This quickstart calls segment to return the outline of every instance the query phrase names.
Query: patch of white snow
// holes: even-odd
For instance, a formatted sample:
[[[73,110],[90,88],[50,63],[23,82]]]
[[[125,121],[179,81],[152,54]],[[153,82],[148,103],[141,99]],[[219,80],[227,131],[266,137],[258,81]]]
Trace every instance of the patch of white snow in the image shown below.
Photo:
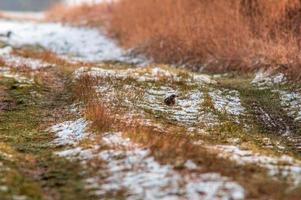
[[[53,144],[58,145],[70,145],[75,144],[84,138],[88,133],[86,132],[87,130],[87,126],[89,123],[88,121],[82,118],[79,119],[75,121],[68,121],[55,125],[54,125],[48,129],[50,131],[54,133],[55,133],[57,138],[53,141]]]
[[[219,90],[215,90],[211,92],[209,92],[209,94],[214,104],[214,108],[220,112],[224,112],[228,114],[237,116],[241,115],[245,112],[245,108],[241,105],[240,96],[239,92],[235,90],[225,90],[223,91]]]
[[[0,20],[0,34],[5,34],[10,31],[12,34],[10,38],[4,38],[4,40],[15,47],[19,47],[25,45],[36,45],[52,51],[60,55],[78,60],[91,61],[100,61],[115,60],[124,61],[128,59],[124,56],[124,52],[111,40],[95,29],[76,27],[65,26],[58,23],[48,23],[28,22]]]
[[[218,151],[218,155],[224,158],[227,158],[236,162],[241,165],[248,164],[255,164],[267,169],[271,176],[280,175],[289,179],[295,184],[301,183],[301,162],[291,157],[284,155],[280,157],[262,155],[258,153],[254,153],[249,150],[243,150],[236,146],[226,145],[218,145],[216,146],[207,147],[210,149],[216,150]]]

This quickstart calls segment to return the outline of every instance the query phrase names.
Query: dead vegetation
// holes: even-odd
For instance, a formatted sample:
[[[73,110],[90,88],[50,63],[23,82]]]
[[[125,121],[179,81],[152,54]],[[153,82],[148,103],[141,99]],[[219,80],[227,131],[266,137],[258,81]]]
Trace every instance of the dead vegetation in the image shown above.
[[[235,70],[246,71],[262,68],[274,68],[289,72],[297,78],[299,78],[295,71],[299,69],[301,61],[300,56],[300,13],[301,5],[299,0],[281,0],[276,2],[271,0],[264,1],[254,0],[216,0],[212,1],[184,0],[175,0],[158,1],[146,0],[142,1],[124,0],[107,5],[85,6],[69,9],[62,12],[59,7],[49,12],[49,19],[58,19],[73,23],[83,21],[87,24],[95,26],[105,26],[110,34],[119,40],[122,45],[128,48],[135,48],[138,52],[142,52],[160,63],[170,63],[179,65],[183,64],[194,70],[223,71]],[[65,18],[60,18],[60,13],[64,13]],[[95,18],[100,22],[95,24]]]
[[[2,66],[0,67],[5,66],[5,62],[0,56],[0,66]]]
[[[301,7],[300,2],[295,0],[291,1],[283,0],[277,2],[271,1],[257,1],[246,0],[234,1],[216,0],[212,1],[182,0],[173,1],[169,0],[163,2],[151,1],[142,1],[124,0],[112,7],[112,13],[111,23],[109,29],[126,47],[139,47],[150,56],[159,62],[182,64],[188,64],[192,66],[207,65],[206,70],[216,71],[233,69],[243,70],[247,70],[268,65],[275,68],[279,65],[290,68],[295,67],[300,64],[300,37],[298,33],[300,30],[300,23],[296,20],[299,15]]]
[[[45,62],[53,64],[58,66],[65,67],[74,67],[76,68],[80,66],[87,66],[92,65],[86,62],[70,62],[66,59],[63,59],[63,58],[48,50],[42,49],[43,50],[27,48],[24,48],[20,49],[14,49],[12,54],[26,58],[39,59]]]
[[[94,102],[96,103],[91,103],[87,105],[87,107],[85,111],[86,118],[91,121],[92,121],[92,126],[98,130],[98,131],[103,132],[110,131],[110,130],[115,124],[116,120],[114,119],[114,115],[111,114],[108,109],[104,105],[99,102],[98,103]]]
[[[81,6],[75,6],[67,9],[64,5],[60,4],[58,4],[54,6],[46,13],[46,19],[48,20],[55,21],[72,23],[74,25],[79,25],[98,26],[102,25],[105,20],[107,15],[103,14],[108,11],[106,6],[101,4],[95,5],[89,5],[85,4]]]

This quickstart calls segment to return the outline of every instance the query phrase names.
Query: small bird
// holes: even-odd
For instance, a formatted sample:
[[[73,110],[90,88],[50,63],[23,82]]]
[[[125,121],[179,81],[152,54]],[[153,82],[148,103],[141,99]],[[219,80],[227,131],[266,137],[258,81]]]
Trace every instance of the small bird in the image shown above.
[[[166,98],[165,98],[164,102],[167,106],[171,106],[175,105],[176,101],[176,97],[179,97],[177,95],[173,94],[171,95]]]
[[[5,33],[0,34],[0,37],[3,37],[10,38],[12,34],[12,31],[8,31],[8,32],[4,34]]]

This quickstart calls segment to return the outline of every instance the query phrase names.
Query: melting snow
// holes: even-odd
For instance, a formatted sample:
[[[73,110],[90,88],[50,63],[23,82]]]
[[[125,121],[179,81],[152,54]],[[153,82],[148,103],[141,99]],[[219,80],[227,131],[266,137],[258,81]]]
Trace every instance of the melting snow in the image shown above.
[[[106,69],[94,67],[91,68],[83,67],[77,70],[76,70],[74,74],[75,78],[78,78],[83,75],[89,75],[93,77],[100,77],[104,78],[109,77],[123,79],[128,78],[132,78],[136,80],[141,82],[150,81],[156,81],[160,79],[161,78],[165,78],[169,80],[179,80],[179,78],[176,73],[169,72],[168,70],[165,70],[158,67],[148,68],[138,68],[117,70],[115,69]]]
[[[26,77],[16,73],[12,73],[9,68],[5,67],[0,67],[0,76],[7,78],[11,78],[18,82],[20,85],[18,86],[25,86],[30,85],[34,83],[34,80],[30,78]]]
[[[291,92],[278,90],[279,96],[280,96],[281,104],[288,113],[289,116],[293,117],[296,121],[300,121],[301,119],[301,94],[296,92]]]
[[[4,61],[6,66],[7,66],[15,68],[24,67],[29,68],[33,70],[37,70],[39,69],[54,66],[41,60],[29,58],[26,58],[18,56],[11,54],[12,52],[12,48],[10,47],[0,48],[0,58]]]
[[[280,73],[275,75],[270,75],[270,73],[266,72],[261,72],[257,73],[252,83],[253,84],[257,86],[261,89],[272,89],[274,90],[271,91],[274,93],[279,94],[280,102],[283,107],[287,112],[287,114],[295,119],[295,121],[300,121],[301,119],[301,95],[299,92],[287,91],[286,91],[282,89],[274,89],[273,88],[273,86],[286,83],[287,79],[286,79],[285,75]]]
[[[215,90],[211,92],[209,92],[209,94],[214,104],[215,109],[219,111],[220,112],[225,112],[228,114],[237,116],[242,114],[245,112],[245,108],[241,105],[239,92],[235,90],[225,90],[223,91],[219,90]]]
[[[144,95],[139,99],[132,102],[128,100],[127,95],[134,91],[140,93],[139,89],[132,85],[123,85],[123,89],[117,89],[126,93],[122,98],[126,106],[133,106],[139,109],[142,108],[160,116],[164,115],[171,120],[179,122],[188,125],[197,124],[204,121],[208,124],[214,124],[217,120],[214,114],[206,112],[202,109],[202,105],[204,96],[202,91],[201,85],[197,85],[201,88],[181,93],[181,88],[176,89],[165,86],[156,86],[149,83],[143,91]],[[75,78],[79,78],[83,75],[89,75],[93,77],[110,77],[122,79],[131,78],[136,79],[136,81],[156,81],[161,79],[159,78],[164,78],[164,80],[180,80],[180,76],[173,72],[157,67],[151,68],[141,68],[117,70],[97,68],[88,68],[82,67],[74,73]],[[105,94],[105,99],[111,102],[118,93],[112,85],[103,85],[104,84],[95,87],[99,94]],[[176,105],[171,107],[164,104],[164,99],[172,94],[179,94]],[[241,107],[233,108],[235,106],[239,104],[237,101],[231,104],[230,99],[230,96],[228,102],[231,112],[240,111]],[[203,77],[198,79],[197,84],[203,84],[210,81],[208,76],[206,81]],[[189,74],[186,80],[181,80],[189,84],[193,79],[193,74]],[[128,93],[124,91],[129,91]]]
[[[122,50],[112,41],[106,37],[96,29],[92,29],[66,26],[56,23],[44,23],[32,22],[10,21],[0,20],[0,34],[5,34],[10,31],[12,32],[11,37],[4,40],[10,44],[17,47],[25,45],[37,45],[46,48],[60,55],[68,56],[69,57],[87,61],[97,61],[114,60],[125,61],[126,59]]]
[[[153,87],[152,89],[146,90],[144,95],[141,101],[137,102],[137,106],[144,109],[152,111],[155,114],[164,115],[168,118],[175,121],[186,124],[190,125],[199,123],[203,120],[213,123],[215,120],[214,116],[210,115],[210,113],[205,113],[201,108],[203,101],[203,96],[204,96],[202,92],[198,90],[193,90],[189,92],[184,96],[180,95],[175,106],[167,106],[163,103],[165,98],[172,94],[177,94],[178,92],[169,87],[162,86],[160,87]]]
[[[181,78],[178,73],[174,72],[158,67],[138,68],[122,69],[121,70],[115,69],[106,69],[95,67],[90,68],[86,67],[79,68],[81,69],[76,70],[74,74],[75,78],[78,78],[83,75],[89,75],[93,77],[110,77],[122,79],[128,78],[132,78],[140,82],[153,81],[157,81],[163,78],[164,80],[171,81],[183,81],[189,84],[194,84],[198,85],[209,84],[215,83],[215,81],[211,79],[209,75],[196,74],[198,75],[192,74],[188,74],[188,76],[184,79]]]
[[[214,149],[219,151],[219,155],[222,157],[228,158],[240,164],[255,164],[268,169],[271,176],[280,175],[288,178],[296,184],[301,183],[301,162],[292,158],[288,156],[284,155],[280,157],[275,157],[262,155],[258,153],[254,153],[248,150],[243,150],[238,147],[234,146],[226,145],[219,145],[215,146],[209,147],[209,149]]]
[[[252,81],[251,83],[254,85],[255,85],[261,89],[266,89],[276,84],[282,84],[286,82],[286,78],[284,74],[280,73],[273,75],[271,75],[271,73],[267,71],[258,71],[260,72],[256,73],[255,77]]]
[[[81,118],[75,121],[67,121],[53,126],[49,128],[49,131],[56,133],[57,138],[53,141],[54,144],[59,145],[66,145],[71,144],[69,145],[75,144],[82,139],[87,135],[86,131],[88,123],[85,119]]]
[[[93,178],[88,180],[92,186],[88,187],[96,189],[95,194],[102,196],[108,193],[113,193],[125,188],[128,193],[127,199],[201,199],[244,199],[244,189],[236,183],[216,173],[197,174],[193,173],[182,175],[175,171],[168,165],[161,165],[151,156],[149,151],[138,147],[129,140],[122,137],[120,133],[113,133],[105,136],[103,140],[107,145],[111,146],[112,149],[103,151],[99,153],[100,158],[107,161],[107,169],[110,173],[106,179],[100,178],[102,179]],[[188,161],[189,165],[195,168],[195,164]],[[100,180],[101,185],[94,184]]]
[[[193,172],[184,175],[173,170],[172,166],[168,165],[162,165],[156,161],[150,154],[149,150],[140,148],[139,146],[133,143],[128,139],[123,138],[120,133],[108,133],[103,136],[102,143],[110,149],[103,150],[97,145],[91,148],[85,149],[81,147],[76,147],[62,151],[56,153],[60,156],[72,159],[79,159],[83,165],[87,159],[100,158],[107,162],[105,170],[101,170],[102,175],[87,179],[86,182],[86,188],[93,192],[93,194],[103,198],[107,193],[111,194],[125,188],[127,192],[127,199],[131,200],[138,199],[144,199],[148,200],[157,199],[206,199],[211,200],[232,199],[237,200],[244,199],[245,192],[241,186],[227,178],[222,176],[217,173],[212,173],[198,174]],[[54,126],[49,129],[56,133],[58,138],[55,141],[56,144],[74,144],[85,135],[85,130],[88,123],[83,119],[78,119],[80,120],[65,122]],[[197,165],[190,161],[185,162],[186,170],[192,170],[197,169]],[[104,171],[106,174],[104,177]]]

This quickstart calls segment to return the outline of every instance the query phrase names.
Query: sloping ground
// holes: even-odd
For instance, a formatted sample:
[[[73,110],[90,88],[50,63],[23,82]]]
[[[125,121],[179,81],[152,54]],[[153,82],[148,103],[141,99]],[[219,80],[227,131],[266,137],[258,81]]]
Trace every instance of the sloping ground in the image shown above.
[[[1,45],[0,52],[0,93],[0,196],[4,199],[219,199],[300,199],[301,168],[299,134],[301,103],[300,84],[288,82],[283,74],[261,72],[244,76],[228,75],[210,75],[195,73],[162,65],[148,65],[140,59],[132,58],[103,35],[93,29],[69,27],[53,23],[22,22],[1,20],[0,25]],[[164,105],[164,99],[172,94],[179,95],[174,106]],[[145,63],[143,67],[136,65],[137,61]]]

